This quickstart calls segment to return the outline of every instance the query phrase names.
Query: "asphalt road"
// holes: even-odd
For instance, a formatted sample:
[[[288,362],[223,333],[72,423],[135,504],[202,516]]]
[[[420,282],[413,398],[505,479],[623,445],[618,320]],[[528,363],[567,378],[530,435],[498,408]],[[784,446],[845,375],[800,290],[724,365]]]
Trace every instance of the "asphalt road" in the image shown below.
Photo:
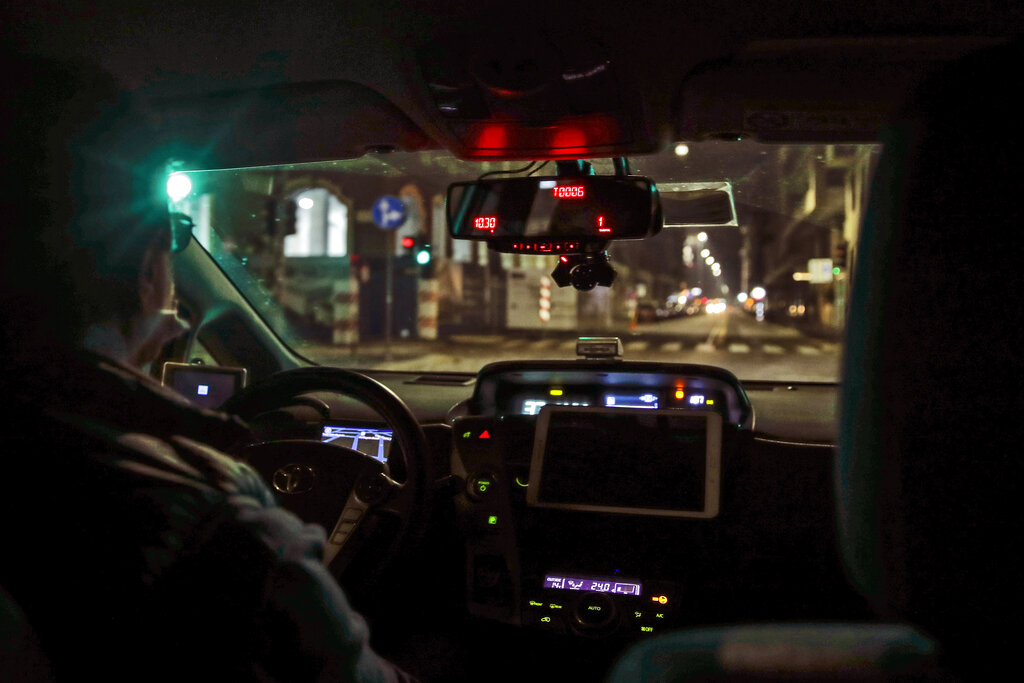
[[[793,327],[757,321],[747,313],[731,311],[723,313],[682,318],[638,325],[634,331],[627,328],[602,334],[622,338],[625,359],[707,364],[727,368],[743,380],[837,381],[839,372],[840,344],[805,335]],[[456,335],[434,341],[393,341],[388,348],[383,342],[365,343],[354,349],[323,345],[303,345],[298,351],[317,363],[355,368],[434,372],[441,371],[475,372],[486,363],[514,359],[575,359],[576,332],[513,331],[505,335]]]

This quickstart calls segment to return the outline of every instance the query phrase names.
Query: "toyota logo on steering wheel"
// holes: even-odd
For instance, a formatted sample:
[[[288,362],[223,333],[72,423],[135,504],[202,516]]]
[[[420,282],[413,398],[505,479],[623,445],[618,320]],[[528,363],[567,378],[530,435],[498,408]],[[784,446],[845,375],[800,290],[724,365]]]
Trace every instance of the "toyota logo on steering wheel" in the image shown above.
[[[281,493],[290,494],[299,494],[307,492],[313,488],[316,477],[316,471],[312,466],[293,463],[280,468],[273,475],[272,482],[275,489]]]

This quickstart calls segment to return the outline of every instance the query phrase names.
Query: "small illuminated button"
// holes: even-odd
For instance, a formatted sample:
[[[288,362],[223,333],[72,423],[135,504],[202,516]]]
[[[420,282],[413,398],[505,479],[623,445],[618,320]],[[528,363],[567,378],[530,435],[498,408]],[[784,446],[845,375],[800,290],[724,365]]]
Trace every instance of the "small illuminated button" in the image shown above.
[[[608,625],[615,616],[615,605],[608,596],[601,593],[588,593],[581,598],[576,607],[575,612],[577,623],[581,626],[591,628],[598,628]]]
[[[480,532],[487,533],[497,533],[501,531],[504,525],[501,516],[493,512],[481,512],[476,515],[475,520],[476,527]]]
[[[467,493],[473,498],[477,500],[481,500],[493,493],[493,489],[496,481],[494,477],[488,473],[482,473],[473,476],[467,482]]]

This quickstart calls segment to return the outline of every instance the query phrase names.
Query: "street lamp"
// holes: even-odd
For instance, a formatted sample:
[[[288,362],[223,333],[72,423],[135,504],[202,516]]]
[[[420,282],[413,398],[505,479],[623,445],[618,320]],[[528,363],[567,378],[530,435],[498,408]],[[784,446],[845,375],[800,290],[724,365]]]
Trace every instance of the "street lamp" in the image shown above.
[[[708,238],[707,233],[702,231],[697,236],[698,241],[702,243],[707,241]]]

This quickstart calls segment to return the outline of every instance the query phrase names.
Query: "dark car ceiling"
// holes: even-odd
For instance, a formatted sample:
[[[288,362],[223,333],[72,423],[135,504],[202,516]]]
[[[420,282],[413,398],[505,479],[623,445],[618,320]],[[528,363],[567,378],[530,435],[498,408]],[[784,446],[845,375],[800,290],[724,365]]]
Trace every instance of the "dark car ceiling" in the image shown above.
[[[434,142],[467,157],[575,156],[650,151],[676,139],[701,139],[745,134],[778,141],[860,140],[870,136],[928,62],[950,58],[987,39],[1015,37],[1024,25],[1021,3],[860,1],[841,4],[779,0],[716,2],[520,2],[455,2],[379,0],[351,2],[217,3],[201,0],[115,2],[87,8],[49,0],[4,8],[3,39],[25,51],[97,61],[140,98],[172,110],[180,133],[198,142],[211,134],[210,94],[219,93],[222,121],[248,120],[214,157],[221,164],[269,163],[351,156],[374,144],[416,149]],[[565,93],[568,72],[585,73],[594,63],[610,64],[611,80],[582,94]],[[469,98],[487,99],[482,108],[467,105],[454,116],[442,93],[461,84],[436,82],[432,75],[462,73]],[[566,121],[581,122],[585,142],[552,149],[544,131],[560,129]],[[487,145],[488,125],[514,120],[533,128],[512,130],[512,142]],[[383,112],[380,125],[351,125],[351,115],[372,110]],[[365,85],[398,108],[393,111],[377,96],[348,83]],[[611,124],[592,115],[603,107],[612,114]],[[307,140],[288,140],[288,132],[302,129]],[[258,141],[262,152],[234,141]]]

